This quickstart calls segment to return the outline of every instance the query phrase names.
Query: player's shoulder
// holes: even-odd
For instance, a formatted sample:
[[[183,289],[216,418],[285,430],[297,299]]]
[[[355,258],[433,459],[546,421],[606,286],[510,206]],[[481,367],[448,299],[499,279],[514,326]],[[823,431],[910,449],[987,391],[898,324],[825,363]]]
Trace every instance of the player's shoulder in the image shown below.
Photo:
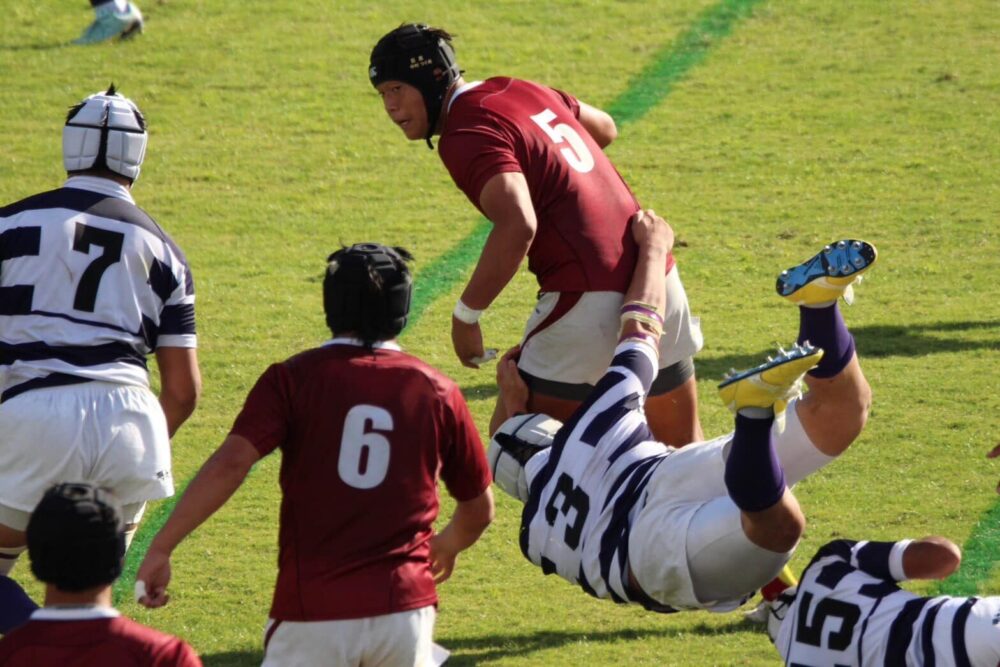
[[[109,637],[117,641],[124,642],[140,647],[143,653],[153,656],[157,656],[167,653],[175,653],[182,655],[194,652],[184,640],[174,636],[149,627],[123,616],[119,616],[112,621],[109,630]]]
[[[383,372],[420,377],[445,390],[449,390],[457,385],[455,381],[431,365],[414,355],[394,347],[377,348],[373,350],[355,345],[339,344],[329,344],[302,351],[277,364],[293,373],[316,368],[324,362],[358,366],[364,373]]]
[[[68,201],[80,198],[62,188],[58,188],[29,196],[4,206],[0,207],[0,218],[8,218],[25,212],[57,208],[63,208]],[[98,194],[88,198],[92,201],[98,199]]]

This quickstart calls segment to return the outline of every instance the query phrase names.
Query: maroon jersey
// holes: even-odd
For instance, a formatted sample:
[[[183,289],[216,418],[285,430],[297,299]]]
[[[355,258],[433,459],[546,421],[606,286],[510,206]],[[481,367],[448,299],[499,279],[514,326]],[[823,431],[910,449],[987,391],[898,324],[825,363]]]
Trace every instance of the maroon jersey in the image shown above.
[[[41,666],[76,667],[201,667],[202,663],[191,647],[180,639],[157,631],[120,616],[116,610],[106,608],[66,609],[58,608],[45,608],[35,611],[29,621],[0,640],[0,665],[7,667],[37,667]]]
[[[637,258],[637,247],[630,233],[629,219],[641,207],[613,165],[579,121],[580,103],[569,94],[530,82],[508,78],[491,78],[460,93],[449,106],[439,144],[439,154],[456,184],[478,209],[482,188],[491,177],[504,172],[522,172],[527,182],[537,219],[537,231],[528,253],[529,268],[535,275],[543,292],[627,291]],[[672,256],[668,258],[667,271],[674,265]]]
[[[439,472],[451,495],[461,502],[477,498],[489,487],[491,476],[477,429],[456,383],[391,343],[369,350],[340,338],[328,345],[302,353],[267,369],[252,390],[231,432],[249,440],[263,456],[280,447],[282,454],[280,481],[283,494],[279,530],[279,570],[270,616],[283,621],[316,621],[366,617],[414,609],[438,602],[428,559],[432,525],[438,513],[437,481]]]

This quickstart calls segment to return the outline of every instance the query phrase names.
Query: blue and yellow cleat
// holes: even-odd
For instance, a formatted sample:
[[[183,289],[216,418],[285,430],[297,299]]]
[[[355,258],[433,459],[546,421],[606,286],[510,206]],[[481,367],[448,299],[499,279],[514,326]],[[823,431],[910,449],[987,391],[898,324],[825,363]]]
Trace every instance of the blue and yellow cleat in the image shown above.
[[[765,363],[745,371],[731,371],[718,387],[720,397],[725,405],[734,413],[743,408],[773,408],[776,414],[782,412],[789,401],[801,394],[800,380],[805,373],[817,365],[823,355],[823,349],[814,347],[807,340],[804,345],[795,344],[789,352],[779,347],[777,359],[769,357]]]
[[[129,2],[125,12],[118,13],[113,2],[95,8],[95,20],[73,43],[79,45],[87,45],[94,44],[117,38],[124,40],[129,39],[141,33],[143,29],[143,18],[141,12],[133,3]]]
[[[828,245],[820,252],[806,262],[782,272],[777,279],[776,289],[778,294],[798,305],[817,305],[835,301],[842,296],[848,304],[853,303],[853,285],[860,281],[862,274],[874,264],[877,258],[876,248],[865,241],[846,239]]]

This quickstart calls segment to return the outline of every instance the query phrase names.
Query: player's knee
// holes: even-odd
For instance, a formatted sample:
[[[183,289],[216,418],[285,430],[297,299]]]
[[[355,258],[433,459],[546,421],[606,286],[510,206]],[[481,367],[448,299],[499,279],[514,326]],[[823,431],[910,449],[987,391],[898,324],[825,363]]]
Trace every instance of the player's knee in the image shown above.
[[[744,512],[744,523],[746,536],[758,546],[773,552],[784,553],[792,550],[801,538],[805,530],[806,520],[797,501],[790,491],[786,491],[781,500],[773,506],[760,512]]]

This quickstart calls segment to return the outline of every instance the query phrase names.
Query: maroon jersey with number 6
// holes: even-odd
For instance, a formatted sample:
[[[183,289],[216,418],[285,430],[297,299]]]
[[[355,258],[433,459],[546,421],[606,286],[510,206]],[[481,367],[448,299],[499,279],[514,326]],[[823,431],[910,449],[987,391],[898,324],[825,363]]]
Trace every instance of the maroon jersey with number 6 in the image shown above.
[[[521,171],[526,179],[537,219],[537,231],[528,253],[529,267],[544,292],[626,291],[637,259],[637,247],[630,233],[629,219],[641,207],[609,159],[578,120],[580,103],[569,94],[528,81],[499,77],[466,86],[451,100],[437,150],[456,184],[478,209],[483,186],[496,174]],[[673,257],[669,256],[666,271],[673,267]]]
[[[0,639],[0,665],[7,667],[34,667],[43,666],[72,667],[201,667],[202,663],[192,648],[180,639],[157,631],[121,616],[114,609],[97,607],[82,609],[44,608],[35,611],[28,622]]]
[[[432,525],[438,514],[438,475],[456,501],[474,500],[489,487],[491,476],[478,432],[457,385],[438,371],[388,342],[369,350],[348,339],[336,339],[322,347],[304,352],[268,368],[252,389],[231,433],[247,438],[263,456],[278,448],[283,452],[280,476],[282,499],[279,534],[279,571],[270,616],[283,621],[313,621],[368,617],[419,608],[438,602],[428,559]]]

